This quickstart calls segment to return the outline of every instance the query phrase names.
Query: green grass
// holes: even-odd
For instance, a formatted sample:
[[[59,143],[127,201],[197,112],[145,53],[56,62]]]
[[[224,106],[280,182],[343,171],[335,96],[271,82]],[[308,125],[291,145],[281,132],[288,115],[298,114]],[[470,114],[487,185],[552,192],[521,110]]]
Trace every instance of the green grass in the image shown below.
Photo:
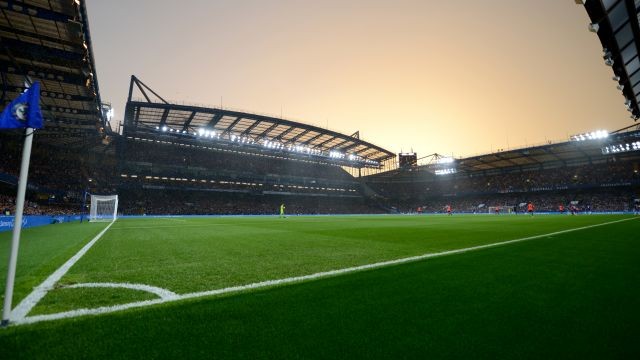
[[[393,217],[321,217],[259,218],[132,219],[119,221],[69,272],[58,285],[93,282],[122,282],[146,284],[164,288],[180,294],[308,274],[435,252],[479,245],[588,225],[618,218],[607,216],[579,217],[434,217],[397,216]],[[58,311],[60,302],[65,302],[72,308],[88,301],[81,298],[79,289],[56,294],[60,290],[54,290],[34,309],[38,314]],[[89,300],[96,305],[112,305],[140,300],[140,294],[128,291],[128,295]]]
[[[0,349],[16,358],[143,358],[211,357],[272,358],[374,358],[420,357],[639,358],[640,314],[638,307],[640,276],[640,221],[634,220],[468,253],[460,254],[303,283],[231,295],[190,300],[109,314],[12,327],[0,331]],[[62,285],[80,282],[124,282],[149,284],[184,293],[311,273],[403,257],[502,241],[621,219],[617,216],[494,217],[490,216],[408,217],[326,217],[121,220],[62,278]],[[150,296],[145,293],[116,289],[57,289],[50,292],[34,310],[34,314],[134,301]]]
[[[38,285],[79,250],[105,227],[105,223],[92,223],[76,224],[67,223],[31,228],[23,230],[20,243],[14,292],[14,305],[29,294],[34,287]],[[4,299],[7,268],[12,232],[1,232],[0,237],[0,296]]]
[[[119,289],[115,290],[110,288],[58,288],[53,291],[49,292],[46,297],[41,306],[37,306],[31,311],[30,315],[34,315],[63,312],[83,308],[95,308],[107,304],[120,304],[135,301],[151,300],[157,298],[155,294],[129,289]]]

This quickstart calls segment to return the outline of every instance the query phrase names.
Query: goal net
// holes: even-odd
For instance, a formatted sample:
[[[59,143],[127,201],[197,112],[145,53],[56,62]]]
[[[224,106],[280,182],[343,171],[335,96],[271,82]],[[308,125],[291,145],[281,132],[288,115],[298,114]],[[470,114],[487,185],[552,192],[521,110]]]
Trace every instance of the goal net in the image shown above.
[[[89,222],[106,222],[115,221],[117,217],[118,201],[118,195],[101,196],[97,195],[91,195],[90,202],[90,209]]]
[[[507,213],[505,214],[510,214],[513,212],[513,208],[509,206],[489,206],[488,209],[488,213],[498,213],[502,214]]]

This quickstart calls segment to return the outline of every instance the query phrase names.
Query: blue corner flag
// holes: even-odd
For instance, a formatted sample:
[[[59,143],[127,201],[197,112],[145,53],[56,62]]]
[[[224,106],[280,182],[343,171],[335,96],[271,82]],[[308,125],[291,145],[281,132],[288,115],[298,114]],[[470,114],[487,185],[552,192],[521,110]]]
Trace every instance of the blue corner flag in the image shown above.
[[[43,127],[43,119],[39,103],[40,95],[40,86],[39,82],[34,82],[29,89],[28,89],[17,98],[8,104],[0,116],[0,129],[29,128],[39,129]]]

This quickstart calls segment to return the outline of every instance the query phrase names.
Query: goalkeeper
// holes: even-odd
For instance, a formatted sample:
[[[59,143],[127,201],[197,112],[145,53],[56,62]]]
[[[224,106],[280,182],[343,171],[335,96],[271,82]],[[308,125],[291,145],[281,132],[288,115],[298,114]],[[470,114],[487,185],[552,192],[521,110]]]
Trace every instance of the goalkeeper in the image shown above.
[[[285,205],[282,203],[280,206],[280,218],[286,217],[285,214]]]

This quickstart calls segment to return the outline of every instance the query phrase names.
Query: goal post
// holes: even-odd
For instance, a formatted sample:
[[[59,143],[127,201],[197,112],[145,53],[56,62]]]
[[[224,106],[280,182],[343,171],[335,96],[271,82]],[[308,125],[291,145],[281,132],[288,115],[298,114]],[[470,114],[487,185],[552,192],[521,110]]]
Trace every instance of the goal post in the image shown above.
[[[512,206],[508,206],[504,205],[506,206],[489,206],[488,209],[488,213],[493,214],[491,213],[510,214],[513,212],[513,208]]]
[[[96,195],[90,195],[90,207],[89,222],[108,222],[115,221],[117,217],[118,203],[118,195],[110,195],[106,196]]]

